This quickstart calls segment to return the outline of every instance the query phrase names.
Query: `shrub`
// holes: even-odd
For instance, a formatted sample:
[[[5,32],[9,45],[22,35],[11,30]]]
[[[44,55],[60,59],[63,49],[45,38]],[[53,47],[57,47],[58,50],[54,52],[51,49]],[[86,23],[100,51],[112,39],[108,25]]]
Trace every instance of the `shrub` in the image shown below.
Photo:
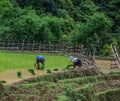
[[[17,74],[18,78],[21,78],[22,76],[22,75],[21,71],[18,71]]]
[[[29,72],[33,75],[35,75],[35,73],[33,69],[28,69]]]

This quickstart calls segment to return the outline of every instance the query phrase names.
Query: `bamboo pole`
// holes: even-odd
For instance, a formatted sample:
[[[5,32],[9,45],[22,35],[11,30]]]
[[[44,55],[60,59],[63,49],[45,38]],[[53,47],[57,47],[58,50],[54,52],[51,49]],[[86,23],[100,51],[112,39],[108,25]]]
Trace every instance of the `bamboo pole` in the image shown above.
[[[118,54],[116,49],[112,44],[110,45],[113,53],[113,55],[116,61],[119,68],[120,70],[120,63]]]

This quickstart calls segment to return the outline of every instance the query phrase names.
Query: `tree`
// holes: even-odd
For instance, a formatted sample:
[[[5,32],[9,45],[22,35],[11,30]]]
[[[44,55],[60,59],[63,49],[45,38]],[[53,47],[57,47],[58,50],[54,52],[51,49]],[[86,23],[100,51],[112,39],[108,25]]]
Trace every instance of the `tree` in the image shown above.
[[[10,26],[8,26],[8,24],[13,16],[14,12],[14,9],[12,3],[11,4],[9,0],[0,0],[0,38],[1,40],[8,39],[9,38],[9,34],[8,34],[10,31]]]
[[[58,18],[54,17],[51,18],[51,16],[47,16],[45,17],[41,17],[40,21],[39,32],[40,33],[36,34],[36,37],[40,36],[38,40],[47,41],[45,42],[53,41],[51,42],[59,41],[60,38],[63,32],[62,33],[62,29],[63,19]]]
[[[72,15],[74,20],[78,22],[81,22],[86,23],[87,19],[88,21],[89,16],[91,16],[96,13],[98,8],[94,3],[93,1],[89,0],[72,0],[74,5],[76,6],[73,8]]]
[[[39,25],[38,27],[40,19],[39,16],[37,16],[35,11],[33,10],[27,9],[27,8],[23,10],[19,9],[18,10],[17,14],[19,14],[19,16],[14,19],[9,23],[11,23],[10,27],[11,29],[11,33],[10,35],[11,39],[18,40],[34,40],[34,36],[37,32],[38,34],[39,29]]]
[[[105,56],[110,56],[111,52],[110,46],[107,44],[106,43],[103,47],[102,51],[102,55]]]
[[[6,17],[5,18],[10,16],[10,12],[11,14],[13,10],[13,7],[12,2],[11,4],[9,0],[0,0],[0,16]]]
[[[76,25],[75,29],[71,34],[71,41],[73,42],[77,42],[77,44],[83,44],[85,47],[86,48],[90,51],[92,48],[90,47],[96,48],[95,47],[96,45],[93,47],[93,44],[97,43],[98,45],[99,43],[99,47],[102,47],[105,43],[109,42],[110,39],[105,40],[105,38],[106,38],[108,37],[104,37],[108,32],[110,29],[112,25],[112,23],[105,15],[101,13],[96,13],[98,14],[95,14],[89,18],[85,24],[81,23]],[[96,49],[100,50],[99,48]]]

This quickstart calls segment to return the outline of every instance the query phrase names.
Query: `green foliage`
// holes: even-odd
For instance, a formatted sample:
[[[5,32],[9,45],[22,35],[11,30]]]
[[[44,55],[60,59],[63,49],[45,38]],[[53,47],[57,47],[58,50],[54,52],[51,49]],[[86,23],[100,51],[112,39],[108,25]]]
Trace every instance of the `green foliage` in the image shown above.
[[[5,18],[10,17],[13,11],[13,7],[12,3],[8,0],[0,0],[0,16],[5,17]]]
[[[47,72],[48,73],[52,73],[51,69],[47,69],[46,73]]]
[[[53,71],[59,71],[59,69],[58,68],[54,68]]]
[[[17,70],[15,69],[24,69],[28,70],[29,68],[29,67],[33,66],[33,65],[35,62],[35,57],[39,54],[35,54],[21,53],[5,52],[0,52],[0,56],[3,58],[0,58],[1,64],[0,63],[1,69],[0,67],[0,72],[3,72],[13,69]],[[46,63],[45,66],[45,67],[53,69],[54,67],[59,68],[61,68],[68,64],[69,64],[70,61],[69,61],[68,57],[57,55],[57,56],[51,54],[47,55],[49,54],[44,54]],[[16,59],[16,55],[17,57],[17,62]]]
[[[109,101],[109,99],[112,99],[112,101],[119,101],[120,99],[120,89],[110,89],[112,90],[107,90],[96,94],[98,99],[101,101]]]
[[[66,68],[66,69],[70,69],[71,67],[71,65],[67,65]]]
[[[33,75],[35,75],[34,69],[28,69],[29,72]]]
[[[83,45],[85,49],[90,51],[91,52],[95,51],[101,52],[102,47],[106,44],[114,43],[113,40],[114,39],[116,40],[115,44],[117,43],[119,46],[120,34],[119,36],[120,30],[119,22],[120,16],[120,6],[119,8],[120,1],[118,0],[105,0],[107,1],[101,0],[1,0],[0,3],[0,40],[22,40],[29,41],[27,40],[38,42],[47,42],[45,43],[52,42],[63,42],[72,45]],[[113,34],[114,36],[111,35]]]
[[[104,36],[108,34],[106,32],[111,28],[112,24],[112,23],[107,17],[106,18],[104,14],[100,13],[97,13],[95,14],[88,19],[87,23],[83,24],[84,23],[76,24],[76,28],[75,29],[71,34],[71,40],[74,46],[75,45],[79,45],[79,43],[83,44],[85,49],[86,48],[88,49],[86,50],[93,52],[96,48],[96,50],[100,52],[99,50],[101,50],[100,46],[101,48],[103,45],[104,44],[109,42],[110,44],[110,39],[112,38],[106,37],[105,38],[100,36]],[[95,45],[99,45],[99,47],[97,46]]]
[[[5,87],[0,81],[0,99],[3,95],[4,97],[7,92],[8,94],[9,88],[9,87],[5,85]]]
[[[118,76],[119,77],[120,76],[120,72],[118,71],[119,72],[115,71],[117,72],[110,72],[109,75],[114,76]]]
[[[22,77],[22,73],[23,72],[19,71],[17,73],[18,78],[21,78]]]
[[[106,44],[103,46],[102,52],[103,56],[109,56],[111,52],[110,45]]]
[[[10,31],[10,27],[9,26],[5,27],[7,26],[1,26],[0,29],[0,39],[3,40],[9,39],[9,34],[8,34]]]
[[[74,87],[64,86],[63,90],[64,88],[64,94],[66,97],[67,95],[68,101],[82,101],[86,99],[86,97],[82,94],[78,92],[77,91]]]
[[[42,70],[46,68],[42,65],[43,66],[39,66],[39,70]]]
[[[118,44],[116,39],[114,38],[112,38],[112,45],[117,46]]]
[[[34,39],[35,34],[39,32],[39,24],[40,20],[39,16],[37,16],[35,11],[29,8],[27,9],[23,9],[25,10],[17,9],[19,10],[19,14],[20,14],[18,18],[16,18],[10,22],[12,23],[11,27],[11,33],[15,32],[14,33],[14,35],[10,37],[15,37],[16,35],[16,39],[14,40],[24,40],[22,39],[27,40],[33,41]]]
[[[75,8],[74,6],[72,14],[75,21],[80,22],[86,22],[88,20],[89,16],[91,16],[96,13],[96,12],[98,8],[94,3],[92,0],[73,0],[73,1]]]
[[[8,83],[4,80],[2,80],[1,83]]]

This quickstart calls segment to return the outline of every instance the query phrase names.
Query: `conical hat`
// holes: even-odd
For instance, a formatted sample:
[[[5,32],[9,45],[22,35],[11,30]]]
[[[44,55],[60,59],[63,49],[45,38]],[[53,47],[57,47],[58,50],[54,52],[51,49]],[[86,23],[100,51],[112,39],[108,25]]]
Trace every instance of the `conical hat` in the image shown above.
[[[73,56],[69,56],[69,59],[72,60],[75,58]]]

